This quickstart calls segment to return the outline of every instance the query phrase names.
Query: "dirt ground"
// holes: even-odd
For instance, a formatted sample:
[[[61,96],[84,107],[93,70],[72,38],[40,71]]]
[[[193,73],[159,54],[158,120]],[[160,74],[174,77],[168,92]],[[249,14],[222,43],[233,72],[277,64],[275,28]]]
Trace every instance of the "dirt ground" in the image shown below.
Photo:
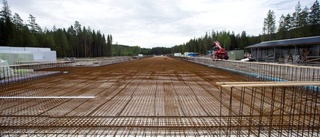
[[[49,97],[47,98],[14,98],[0,99],[0,132],[5,136],[13,133],[22,134],[59,135],[154,135],[211,135],[218,134],[214,127],[222,127],[221,115],[228,115],[228,109],[221,111],[221,106],[220,93],[216,82],[222,81],[226,82],[239,81],[246,81],[247,78],[224,71],[168,57],[150,57],[117,64],[95,67],[84,67],[56,68],[50,70],[69,72],[61,74],[23,83],[20,83],[1,89],[0,97]]]

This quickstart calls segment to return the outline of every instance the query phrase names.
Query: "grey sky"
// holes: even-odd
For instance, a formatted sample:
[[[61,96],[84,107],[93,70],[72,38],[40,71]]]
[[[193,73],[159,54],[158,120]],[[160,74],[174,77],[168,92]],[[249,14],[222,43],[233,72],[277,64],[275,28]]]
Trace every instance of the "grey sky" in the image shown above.
[[[233,31],[237,34],[246,31],[248,35],[258,35],[262,33],[263,20],[267,15],[268,10],[272,10],[276,13],[277,23],[281,14],[293,13],[298,0],[7,0],[12,13],[18,13],[26,23],[30,14],[36,17],[36,22],[43,28],[51,29],[54,25],[58,28],[67,28],[74,24],[75,21],[79,21],[82,26],[91,27],[91,29],[99,30],[106,35],[112,34],[114,42],[120,44],[150,48],[159,46],[164,47],[170,47],[184,43],[195,37],[197,38],[203,36],[206,32],[217,31]],[[305,6],[310,7],[316,0],[305,0],[300,2],[302,10]]]

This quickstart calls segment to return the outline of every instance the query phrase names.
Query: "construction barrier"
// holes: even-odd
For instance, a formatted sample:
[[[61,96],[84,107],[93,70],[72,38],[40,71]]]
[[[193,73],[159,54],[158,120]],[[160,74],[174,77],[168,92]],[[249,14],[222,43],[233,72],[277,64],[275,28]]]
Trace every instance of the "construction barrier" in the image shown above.
[[[246,62],[226,60],[213,60],[210,58],[203,58],[197,57],[193,58],[190,57],[186,58],[180,58],[182,59],[201,64],[216,68],[222,69],[238,73],[252,76],[257,78],[257,80],[264,81],[320,81],[320,67],[314,66],[303,66],[296,64],[284,64],[274,63],[252,62]]]

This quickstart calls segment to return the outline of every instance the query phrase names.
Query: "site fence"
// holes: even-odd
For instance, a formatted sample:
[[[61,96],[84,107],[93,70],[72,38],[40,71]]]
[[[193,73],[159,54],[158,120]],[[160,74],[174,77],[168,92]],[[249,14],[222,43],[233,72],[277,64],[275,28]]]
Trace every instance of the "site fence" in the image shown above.
[[[221,87],[220,92],[220,99],[221,103],[220,108],[220,118],[226,117],[226,125],[227,129],[225,133],[227,136],[234,135],[257,136],[320,136],[320,107],[319,109],[320,101],[319,89],[320,83],[318,82],[306,82],[301,81],[297,82],[216,82]],[[312,86],[317,86],[317,88],[303,88],[306,87],[310,87]],[[226,113],[222,114],[224,110]]]
[[[38,79],[45,76],[58,74],[62,72],[58,71],[37,71],[40,70],[49,68],[62,67],[67,67],[71,66],[70,62],[66,62],[64,61],[60,62],[52,61],[43,61],[41,62],[16,62],[16,65],[6,65],[0,66],[0,86],[3,87],[10,84],[20,82],[28,81],[36,79]]]
[[[70,61],[25,61],[15,62],[15,65],[4,65],[0,66],[0,87],[1,87],[14,83],[27,81],[41,78],[42,77],[63,73],[65,72],[57,71],[41,71],[44,69],[62,67],[67,67],[88,66],[100,66],[118,63],[125,62],[131,60],[131,57],[127,56],[123,56],[125,57],[113,57],[94,59],[79,59],[79,61],[74,61],[76,62]]]
[[[103,60],[98,64],[100,65],[105,65],[118,63],[125,62],[131,60],[131,57],[127,56],[123,57],[117,57],[107,58]]]
[[[220,86],[220,118],[226,121],[219,121],[226,124],[226,129],[222,129],[221,136],[225,135],[230,136],[234,135],[241,136],[320,136],[320,92],[320,67],[310,66],[302,66],[295,64],[281,64],[271,63],[249,62],[218,60],[213,60],[209,58],[180,58],[188,61],[213,67],[236,73],[244,76],[248,76],[248,82],[219,82],[215,83]]]
[[[121,56],[119,57],[107,57],[95,58],[89,59],[91,58],[83,59],[76,59],[76,61],[72,62],[72,66],[101,66],[106,65],[119,63],[129,61],[133,58],[129,56]]]
[[[282,64],[274,63],[252,62],[246,62],[226,60],[219,60],[215,61],[209,58],[182,58],[182,59],[212,67],[223,69],[229,71],[235,72],[240,74],[244,74],[249,76],[254,77],[261,81],[320,81],[320,67],[312,66],[303,66],[295,64]]]

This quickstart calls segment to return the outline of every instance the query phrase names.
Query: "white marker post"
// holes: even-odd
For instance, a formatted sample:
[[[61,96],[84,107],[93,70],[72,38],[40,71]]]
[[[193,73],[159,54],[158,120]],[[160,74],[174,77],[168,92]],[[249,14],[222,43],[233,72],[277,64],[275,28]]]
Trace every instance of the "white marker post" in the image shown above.
[[[0,99],[90,99],[95,98],[95,96],[0,96]]]

